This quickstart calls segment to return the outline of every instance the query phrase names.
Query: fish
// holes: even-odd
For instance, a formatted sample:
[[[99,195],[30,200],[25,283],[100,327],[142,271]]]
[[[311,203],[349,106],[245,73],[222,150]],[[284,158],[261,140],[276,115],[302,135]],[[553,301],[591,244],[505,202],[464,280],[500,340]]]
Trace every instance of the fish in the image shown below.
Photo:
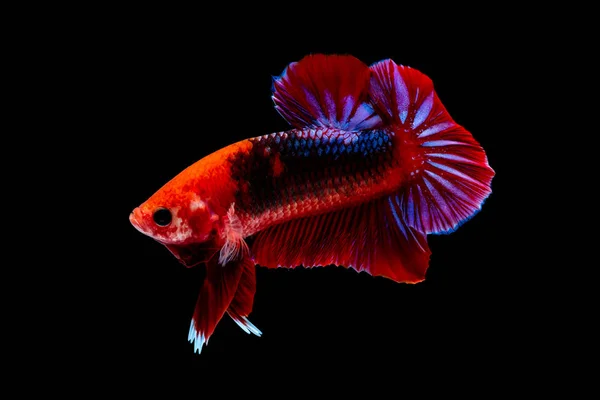
[[[316,267],[334,265],[386,278],[399,283],[415,284],[425,280],[431,254],[426,235],[451,233],[477,213],[491,193],[491,182],[496,172],[490,167],[485,151],[470,132],[453,120],[436,93],[431,79],[418,70],[387,59],[368,65],[351,55],[316,53],[289,64],[272,81],[272,99],[275,109],[290,125],[288,130],[245,139],[229,145],[203,157],[180,172],[129,214],[130,222],[137,230],[165,246],[184,267],[205,266],[206,272],[191,320],[188,339],[198,355],[207,344],[220,320],[227,314],[246,333],[261,336],[262,332],[249,320],[256,290],[256,267],[275,268]]]

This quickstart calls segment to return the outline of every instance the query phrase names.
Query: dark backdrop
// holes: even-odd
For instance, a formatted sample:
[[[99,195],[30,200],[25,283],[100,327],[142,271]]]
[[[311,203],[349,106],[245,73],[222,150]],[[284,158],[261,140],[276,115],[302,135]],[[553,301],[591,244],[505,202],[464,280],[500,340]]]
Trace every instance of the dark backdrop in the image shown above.
[[[392,374],[401,366],[425,373],[434,367],[449,372],[463,369],[466,374],[482,372],[512,358],[515,344],[524,341],[514,301],[518,279],[509,235],[517,223],[506,206],[514,197],[507,174],[511,164],[511,128],[507,116],[507,93],[514,84],[510,70],[512,44],[483,25],[436,31],[390,29],[380,32],[365,29],[348,32],[311,30],[312,34],[290,37],[274,28],[260,34],[251,28],[234,33],[180,26],[173,22],[165,28],[141,21],[98,36],[95,46],[100,48],[94,66],[98,72],[94,78],[106,100],[101,107],[101,131],[96,144],[110,144],[104,163],[117,174],[101,183],[105,205],[111,206],[114,222],[105,240],[93,244],[95,253],[107,259],[95,271],[105,284],[99,305],[102,353],[111,359],[113,368],[125,380],[130,371],[136,374],[190,372],[241,369],[249,373],[261,371],[284,372],[305,362],[309,371],[346,371],[360,375],[361,370],[382,370]],[[287,129],[288,125],[274,110],[270,96],[271,76],[280,74],[287,64],[316,52],[352,54],[368,64],[388,58],[420,70],[433,80],[437,93],[453,118],[471,132],[485,149],[495,174],[492,194],[478,215],[450,235],[428,236],[432,254],[426,281],[416,285],[400,284],[342,268],[279,270],[257,269],[257,289],[251,321],[264,332],[262,337],[249,336],[225,316],[200,356],[186,340],[192,313],[204,275],[203,268],[185,269],[163,246],[137,232],[128,222],[129,213],[178,172],[204,156],[237,140]]]

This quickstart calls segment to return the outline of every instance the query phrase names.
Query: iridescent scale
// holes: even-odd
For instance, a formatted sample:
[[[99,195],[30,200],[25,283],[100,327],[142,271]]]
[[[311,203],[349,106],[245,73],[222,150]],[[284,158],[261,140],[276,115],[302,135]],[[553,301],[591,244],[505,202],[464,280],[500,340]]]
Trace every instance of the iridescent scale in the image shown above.
[[[264,228],[264,224],[273,221],[281,222],[289,217],[296,217],[300,214],[317,214],[321,208],[330,211],[337,205],[348,205],[348,199],[360,196],[361,191],[369,190],[369,196],[373,195],[373,187],[382,182],[385,172],[397,164],[392,155],[392,137],[387,131],[379,130],[356,132],[348,132],[326,128],[300,130],[296,129],[249,139],[252,147],[249,151],[238,154],[230,159],[232,177],[239,182],[239,189],[235,196],[236,210],[241,219],[249,224],[259,224],[251,228],[252,231]]]

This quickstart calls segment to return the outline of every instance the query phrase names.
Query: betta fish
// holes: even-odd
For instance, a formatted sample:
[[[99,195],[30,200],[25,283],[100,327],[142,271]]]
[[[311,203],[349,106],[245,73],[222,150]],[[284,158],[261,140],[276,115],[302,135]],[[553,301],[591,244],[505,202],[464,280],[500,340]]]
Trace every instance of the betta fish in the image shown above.
[[[245,332],[261,336],[261,331],[247,319],[252,310],[256,286],[255,267],[278,268],[312,267],[336,265],[403,283],[418,283],[425,279],[431,253],[427,241],[427,234],[450,233],[480,210],[484,201],[490,194],[493,171],[481,146],[467,130],[453,120],[439,99],[429,78],[417,70],[387,59],[368,66],[353,56],[313,54],[288,65],[281,75],[273,78],[272,97],[276,110],[291,125],[289,130],[254,137],[234,143],[202,158],[179,173],[131,213],[129,218],[135,228],[163,245],[186,267],[205,265],[206,273],[193,314],[188,338],[199,354],[226,312]]]

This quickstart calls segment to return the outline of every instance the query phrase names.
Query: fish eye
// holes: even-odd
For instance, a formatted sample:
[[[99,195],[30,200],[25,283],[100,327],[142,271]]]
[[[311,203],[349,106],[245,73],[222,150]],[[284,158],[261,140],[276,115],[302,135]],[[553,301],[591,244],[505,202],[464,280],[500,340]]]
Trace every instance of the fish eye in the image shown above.
[[[170,211],[168,209],[164,208],[159,208],[154,212],[153,217],[153,219],[156,224],[160,226],[166,226],[170,224],[172,220],[172,216]]]

